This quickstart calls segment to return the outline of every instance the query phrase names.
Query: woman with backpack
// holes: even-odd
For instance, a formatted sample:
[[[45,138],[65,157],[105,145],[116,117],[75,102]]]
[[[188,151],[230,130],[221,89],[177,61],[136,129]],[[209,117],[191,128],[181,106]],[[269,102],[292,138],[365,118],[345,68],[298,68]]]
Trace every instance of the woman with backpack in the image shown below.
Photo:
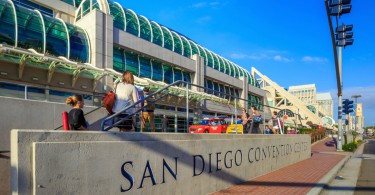
[[[251,111],[252,113],[250,117],[249,116],[248,124],[251,120],[251,127],[248,133],[255,134],[261,134],[261,131],[259,126],[262,121],[262,118],[260,113],[255,106],[251,106]]]

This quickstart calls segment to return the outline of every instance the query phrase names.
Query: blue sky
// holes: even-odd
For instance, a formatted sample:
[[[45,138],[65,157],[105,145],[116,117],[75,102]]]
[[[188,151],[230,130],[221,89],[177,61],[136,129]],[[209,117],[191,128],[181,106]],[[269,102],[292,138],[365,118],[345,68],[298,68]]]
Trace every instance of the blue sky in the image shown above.
[[[254,67],[280,85],[284,87],[315,83],[318,92],[330,92],[335,101],[335,108],[337,108],[337,89],[333,55],[328,23],[323,0],[304,1],[298,0],[290,0],[286,1],[274,0],[259,1],[251,0],[228,0],[196,1],[190,0],[182,1],[160,0],[155,1],[145,0],[130,1],[118,0],[126,8],[131,9],[137,13],[166,26],[186,36],[210,50],[224,57],[249,70]],[[340,22],[354,25],[354,45],[343,49],[343,97],[348,98],[355,93],[363,96],[357,100],[363,104],[363,109],[366,125],[375,125],[375,84],[373,75],[375,75],[375,52],[374,48],[375,40],[375,15],[373,10],[375,6],[375,0],[364,0],[358,1],[352,0],[352,12],[341,17]]]

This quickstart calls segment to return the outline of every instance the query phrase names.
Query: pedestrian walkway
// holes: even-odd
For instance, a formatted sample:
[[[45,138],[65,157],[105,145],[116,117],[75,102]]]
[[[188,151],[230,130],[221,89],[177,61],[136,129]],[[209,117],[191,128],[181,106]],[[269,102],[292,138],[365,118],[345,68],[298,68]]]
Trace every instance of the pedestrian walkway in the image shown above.
[[[215,193],[215,195],[226,194],[300,194],[305,194],[315,187],[322,187],[326,184],[319,182],[322,178],[345,158],[349,154],[336,152],[335,140],[332,138],[325,138],[325,139],[313,145],[311,151],[312,153],[312,157],[303,161],[294,164],[270,173],[253,179],[238,185],[233,186]]]

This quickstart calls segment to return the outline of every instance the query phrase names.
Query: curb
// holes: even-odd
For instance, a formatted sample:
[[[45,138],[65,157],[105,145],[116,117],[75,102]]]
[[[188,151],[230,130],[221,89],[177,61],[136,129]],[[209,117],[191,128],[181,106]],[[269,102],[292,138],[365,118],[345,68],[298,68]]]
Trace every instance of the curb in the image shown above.
[[[331,170],[321,179],[317,182],[317,184],[306,194],[311,195],[313,195],[320,194],[324,189],[334,178],[338,173],[345,165],[347,162],[351,157],[351,155],[348,155],[343,159]]]
[[[326,186],[330,184],[335,177],[340,172],[342,168],[344,168],[346,164],[353,156],[363,152],[364,144],[361,144],[356,150],[355,152],[349,155],[345,155],[347,156],[343,159],[331,170],[321,179],[317,182],[317,184],[306,194],[313,195],[320,194],[324,189]]]

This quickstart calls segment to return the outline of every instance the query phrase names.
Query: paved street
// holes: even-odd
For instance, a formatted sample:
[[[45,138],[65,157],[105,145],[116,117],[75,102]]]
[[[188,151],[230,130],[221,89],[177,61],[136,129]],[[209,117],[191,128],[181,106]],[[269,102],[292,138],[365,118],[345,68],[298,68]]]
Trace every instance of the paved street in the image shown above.
[[[357,186],[355,194],[357,195],[368,194],[375,194],[375,140],[369,140],[367,144],[364,147],[362,160],[361,167],[359,175],[357,182]]]
[[[326,138],[312,146],[312,157],[308,159],[292,165],[259,177],[253,179],[241,184],[233,186],[215,193],[215,195],[224,194],[298,194],[305,194],[311,192],[313,195],[325,186],[329,180],[323,180],[326,175],[339,164],[344,162],[347,155],[351,153],[336,152],[335,141],[333,138]],[[317,188],[317,191],[310,191],[316,188]]]

